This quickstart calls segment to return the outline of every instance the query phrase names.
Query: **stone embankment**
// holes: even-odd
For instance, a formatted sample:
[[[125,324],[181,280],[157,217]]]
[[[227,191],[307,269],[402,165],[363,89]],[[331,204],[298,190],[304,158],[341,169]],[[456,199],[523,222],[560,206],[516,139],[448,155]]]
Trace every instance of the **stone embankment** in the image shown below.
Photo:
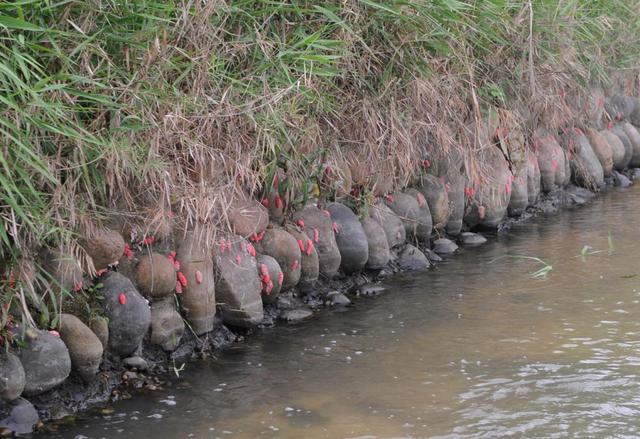
[[[621,96],[606,100],[607,112],[618,116],[604,129],[577,126],[554,132],[544,128],[536,129],[529,145],[512,148],[507,140],[512,136],[497,127],[494,135],[489,135],[479,163],[490,170],[482,179],[470,179],[461,160],[430,158],[425,171],[410,188],[382,195],[371,205],[354,213],[350,197],[323,204],[312,201],[289,215],[275,190],[260,200],[248,198],[231,206],[228,215],[230,230],[209,250],[193,234],[165,242],[148,237],[141,240],[124,239],[124,230],[106,229],[97,231],[82,242],[97,271],[91,278],[74,258],[46,248],[39,255],[39,263],[51,280],[47,287],[72,292],[87,291],[94,305],[90,312],[65,309],[55,330],[37,329],[15,330],[22,338],[19,347],[0,354],[0,395],[4,409],[3,432],[27,433],[36,427],[39,418],[57,418],[119,394],[123,381],[154,387],[153,376],[168,372],[173,360],[217,348],[250,332],[256,326],[306,318],[319,306],[348,306],[350,294],[374,294],[379,291],[374,282],[398,270],[423,270],[457,251],[458,246],[479,245],[487,240],[476,231],[495,229],[532,213],[568,204],[582,204],[605,186],[628,186],[635,173],[629,169],[640,166],[640,100]]]

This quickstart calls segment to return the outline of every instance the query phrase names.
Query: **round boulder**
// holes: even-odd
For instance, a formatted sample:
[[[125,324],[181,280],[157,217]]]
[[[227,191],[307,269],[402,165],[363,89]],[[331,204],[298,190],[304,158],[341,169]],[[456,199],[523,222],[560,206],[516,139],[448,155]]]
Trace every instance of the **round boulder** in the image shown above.
[[[570,163],[573,178],[576,184],[589,189],[595,190],[604,185],[604,176],[603,169],[598,158],[594,152],[588,139],[580,130],[576,135],[570,135],[570,139],[575,145]]]
[[[380,225],[383,229],[388,243],[389,249],[392,249],[403,244],[406,239],[406,233],[404,225],[398,216],[387,206],[383,203],[379,202],[370,208],[370,217]]]
[[[272,257],[277,261],[283,273],[282,280],[278,279],[282,291],[292,288],[298,284],[301,274],[301,250],[296,240],[292,235],[281,229],[272,228],[267,230],[261,243],[262,254],[263,253]]]
[[[298,285],[300,289],[305,291],[312,287],[318,279],[319,275],[319,258],[312,238],[290,226],[287,230],[296,240],[301,251],[301,273]]]
[[[151,306],[151,315],[150,342],[155,345],[159,346],[164,350],[169,352],[173,351],[177,348],[184,333],[185,327],[184,321],[178,312],[173,298],[170,297],[162,300],[153,302]]]
[[[216,310],[216,302],[213,261],[211,256],[204,242],[189,234],[180,244],[176,257],[180,264],[180,272],[184,278],[180,282],[180,290],[182,291],[179,295],[180,305],[186,316],[191,328],[198,335],[204,334],[211,331],[214,326]]]
[[[23,393],[27,396],[36,395],[43,393],[59,385],[68,377],[71,370],[71,361],[68,350],[64,342],[58,337],[46,331],[33,331],[29,330],[25,341],[25,345],[20,352],[20,360],[24,369],[25,375],[25,385]]]
[[[103,283],[104,309],[105,315],[108,319],[109,335],[108,345],[111,352],[123,358],[132,354],[139,346],[148,330],[151,318],[149,305],[147,301],[137,290],[131,281],[126,277],[116,272],[110,272],[102,278]]]
[[[433,228],[431,215],[428,204],[422,193],[414,188],[410,188],[405,191],[405,193],[416,200],[418,207],[418,217],[414,235],[420,242],[427,243],[429,242]]]
[[[223,322],[228,325],[238,327],[249,328],[261,323],[263,316],[263,306],[261,296],[261,283],[259,278],[255,252],[247,241],[240,237],[235,236],[227,240],[223,250],[222,245],[215,249],[213,258],[216,276],[216,296],[218,305],[220,309]],[[265,243],[267,239],[268,232],[265,236]]]
[[[153,252],[142,255],[135,269],[135,275],[136,283],[144,295],[153,300],[162,298],[172,294],[176,286],[176,269],[167,256]]]
[[[541,188],[543,192],[547,193],[552,191],[558,187],[562,187],[566,181],[565,155],[555,136],[545,129],[540,128],[535,131],[534,138],[534,149],[537,150],[538,165],[541,176]]]
[[[415,196],[402,193],[395,193],[384,197],[385,204],[400,218],[403,223],[405,230],[406,237],[416,237],[417,225],[420,218],[420,207]]]
[[[5,428],[16,435],[30,435],[34,430],[39,419],[37,411],[31,403],[25,399],[22,398],[17,400],[12,404],[10,413],[8,417],[0,421],[0,428]]]
[[[103,349],[102,343],[89,327],[88,327],[78,318],[70,314],[60,314],[60,336],[66,345],[70,355],[72,367],[80,376],[84,381],[90,381],[97,373],[102,359]]]
[[[460,236],[460,241],[463,245],[468,246],[474,246],[483,244],[487,242],[487,239],[483,236],[479,234],[470,232],[463,232]]]
[[[609,131],[618,137],[621,141],[623,145],[625,150],[625,154],[622,163],[619,165],[622,166],[622,169],[626,168],[629,164],[633,155],[633,147],[631,141],[628,136],[625,132],[621,125],[614,125]]]
[[[446,231],[449,235],[456,236],[460,233],[462,229],[465,207],[465,196],[464,192],[465,186],[465,179],[463,175],[459,174],[451,176],[447,175],[447,183],[449,186],[449,190],[448,195],[450,207],[450,215],[445,228]]]
[[[44,249],[40,253],[40,260],[42,268],[45,272],[44,276],[47,280],[51,290],[57,293],[64,291],[70,292],[82,287],[83,283],[83,274],[79,262],[72,257],[64,254],[57,250]]]
[[[232,231],[237,235],[247,238],[260,233],[266,229],[269,219],[268,210],[261,204],[254,200],[244,200],[234,202],[227,215],[231,225]]]
[[[0,353],[0,399],[6,402],[11,401],[19,397],[23,392],[25,385],[25,371],[18,357],[9,352]]]
[[[508,209],[508,215],[513,217],[521,215],[525,210],[529,204],[528,187],[528,168],[526,162],[517,168],[517,169],[511,183],[511,194]]]
[[[609,129],[600,131],[600,133],[607,142],[612,152],[613,167],[619,171],[624,170],[628,163],[625,160],[626,150],[622,140]]]
[[[336,241],[341,255],[341,267],[345,273],[349,274],[357,272],[362,270],[367,262],[368,258],[368,244],[366,235],[358,218],[348,207],[340,203],[331,203],[327,207],[335,224]]]
[[[284,276],[280,266],[276,260],[272,257],[267,255],[258,255],[256,260],[262,287],[262,302],[266,304],[275,302],[278,297],[281,290],[281,285],[279,281]]]
[[[437,229],[441,229],[445,227],[449,218],[449,201],[447,189],[444,180],[428,174],[420,176],[417,183],[416,189],[421,192],[427,201],[432,218],[433,227]]]
[[[634,167],[640,167],[640,133],[634,126],[626,122],[621,124],[621,126],[628,137],[633,147],[632,156],[630,161],[629,166]]]
[[[373,270],[380,270],[386,266],[390,259],[389,247],[384,230],[378,223],[368,216],[360,222],[367,238],[368,246],[368,259],[366,265],[367,268]]]
[[[590,128],[585,131],[594,152],[600,163],[603,170],[603,174],[606,176],[610,175],[613,169],[613,151],[606,138],[597,130]]]
[[[114,230],[106,228],[102,228],[94,231],[81,241],[81,245],[92,259],[95,270],[104,269],[120,259],[123,253],[125,242],[121,234]]]
[[[527,182],[528,204],[531,205],[535,205],[540,195],[541,187],[541,178],[540,171],[537,159],[534,153],[530,149],[527,153],[527,160],[526,164],[527,170]]]
[[[106,318],[99,316],[95,316],[89,320],[89,327],[96,336],[97,336],[101,343],[104,350],[108,349],[108,341],[109,335],[108,322]]]
[[[339,270],[341,261],[341,257],[336,240],[331,217],[328,210],[323,211],[311,204],[309,204],[301,210],[295,212],[292,216],[292,220],[305,232],[307,236],[313,240],[314,246],[318,254],[320,275],[328,279],[333,278]]]

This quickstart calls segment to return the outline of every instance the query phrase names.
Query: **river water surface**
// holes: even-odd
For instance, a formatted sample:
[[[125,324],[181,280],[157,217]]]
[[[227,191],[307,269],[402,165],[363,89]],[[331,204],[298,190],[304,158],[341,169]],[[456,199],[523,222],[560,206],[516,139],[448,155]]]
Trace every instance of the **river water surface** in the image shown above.
[[[267,329],[222,353],[218,359],[187,364],[181,375],[162,390],[116,403],[111,415],[92,415],[50,437],[91,438],[438,438],[567,437],[571,438],[640,437],[640,185],[625,191],[611,190],[585,207],[532,220],[478,248],[465,249],[426,273],[398,275],[388,282],[384,295],[357,300],[354,307],[344,312],[324,312],[312,321]],[[531,260],[501,257],[508,255],[536,256],[554,267],[546,280],[530,276],[542,266]],[[581,257],[585,245],[596,253]]]

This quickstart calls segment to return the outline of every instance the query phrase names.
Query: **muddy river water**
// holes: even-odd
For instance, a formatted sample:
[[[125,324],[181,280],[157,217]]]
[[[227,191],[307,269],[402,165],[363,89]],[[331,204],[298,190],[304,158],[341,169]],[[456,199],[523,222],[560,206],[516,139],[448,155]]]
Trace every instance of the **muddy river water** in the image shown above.
[[[311,321],[267,329],[222,353],[218,359],[187,364],[179,377],[162,390],[138,395],[113,405],[114,413],[90,415],[48,437],[81,438],[440,438],[564,437],[575,438],[640,437],[640,185],[625,191],[612,190],[582,208],[537,218],[477,248],[466,248],[426,273],[398,275],[386,283],[387,291],[378,297],[356,300],[355,306],[343,312],[323,312]],[[546,279],[530,275],[543,266],[536,261],[504,256],[523,255],[538,257],[553,267]]]

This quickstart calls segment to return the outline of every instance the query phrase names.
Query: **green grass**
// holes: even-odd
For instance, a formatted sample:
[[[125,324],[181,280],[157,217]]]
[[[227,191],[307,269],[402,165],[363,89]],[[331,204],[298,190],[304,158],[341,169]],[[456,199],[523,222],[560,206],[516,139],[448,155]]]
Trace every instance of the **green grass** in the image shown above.
[[[457,1],[364,0],[315,2],[295,0],[229,0],[220,2],[24,0],[0,3],[0,217],[0,265],[6,273],[23,259],[30,259],[39,245],[62,246],[78,252],[75,235],[109,217],[113,211],[126,212],[144,229],[162,234],[174,213],[176,229],[199,224],[217,231],[225,227],[224,215],[229,194],[240,191],[258,193],[280,168],[289,175],[278,187],[291,206],[304,202],[314,186],[331,196],[338,188],[324,173],[327,165],[343,176],[353,163],[384,163],[384,171],[394,176],[396,185],[406,184],[417,171],[425,153],[421,138],[432,133],[431,155],[452,148],[474,149],[459,131],[473,116],[495,106],[513,112],[508,103],[518,100],[531,105],[557,101],[561,89],[583,94],[589,84],[608,81],[613,68],[633,74],[640,51],[640,24],[634,19],[640,12],[640,0],[534,0],[531,13],[527,2],[507,0]],[[8,274],[2,284],[2,302],[17,314],[26,312],[15,291],[27,286],[10,285]],[[372,170],[353,176],[351,183],[369,198],[375,182]],[[546,105],[548,112],[567,110]]]

